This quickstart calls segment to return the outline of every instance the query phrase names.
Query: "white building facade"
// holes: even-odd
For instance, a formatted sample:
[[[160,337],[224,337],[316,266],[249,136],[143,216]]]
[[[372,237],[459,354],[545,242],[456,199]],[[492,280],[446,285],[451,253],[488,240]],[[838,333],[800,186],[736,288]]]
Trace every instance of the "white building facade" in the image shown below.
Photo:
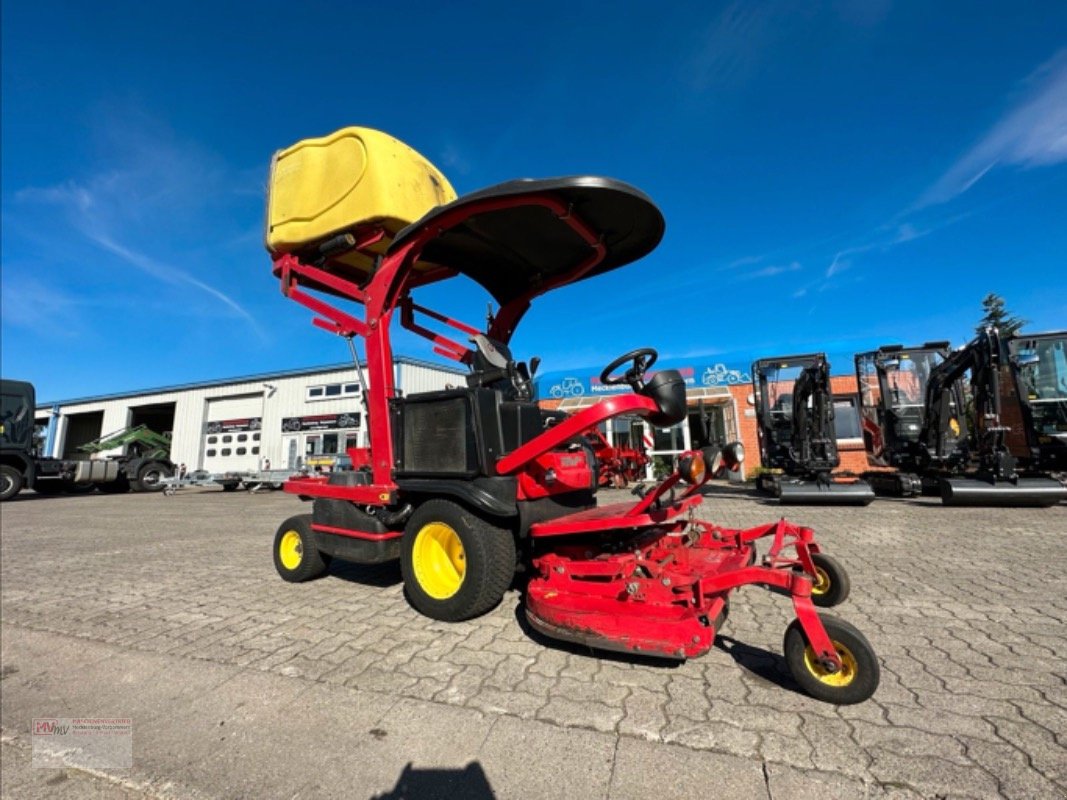
[[[363,384],[353,364],[267,374],[119,394],[38,404],[35,421],[45,440],[42,454],[57,457],[86,457],[77,450],[80,445],[117,431],[143,424],[156,433],[171,433],[171,461],[190,470],[202,469],[212,472],[296,468],[312,457],[342,454],[349,448],[367,445],[366,415],[363,404]],[[394,362],[395,387],[405,395],[438,390],[464,384],[464,371],[453,367],[398,356]],[[100,455],[121,455],[121,446]]]

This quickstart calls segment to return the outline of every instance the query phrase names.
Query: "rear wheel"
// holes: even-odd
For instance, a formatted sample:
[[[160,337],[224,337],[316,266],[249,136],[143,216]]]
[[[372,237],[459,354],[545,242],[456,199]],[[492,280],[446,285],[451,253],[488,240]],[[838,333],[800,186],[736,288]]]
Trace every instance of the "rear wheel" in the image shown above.
[[[418,611],[432,618],[447,621],[459,621],[483,614],[499,603],[514,577],[516,558],[515,542],[511,531],[492,524],[475,513],[451,501],[436,499],[423,503],[408,520],[401,544],[401,569],[409,600]]]
[[[793,677],[808,694],[821,701],[841,705],[860,703],[870,698],[877,688],[880,680],[880,667],[873,649],[861,632],[847,622],[828,615],[819,616],[841,662],[841,667],[834,672],[822,662],[809,644],[799,621],[794,620],[787,629],[784,640],[784,653],[787,664]]]
[[[311,528],[311,515],[297,515],[286,520],[278,529],[275,536],[273,548],[274,564],[280,576],[288,582],[304,582],[320,576],[326,571],[329,561],[317,548]]]
[[[172,471],[164,464],[160,462],[150,462],[142,467],[138,472],[137,483],[139,491],[150,492],[155,492],[164,489],[165,485],[161,483],[161,479],[172,476]]]
[[[11,499],[19,493],[23,487],[24,483],[23,477],[20,471],[14,467],[9,465],[0,465],[0,501],[5,501]]]
[[[811,598],[814,604],[820,607],[833,607],[843,602],[850,594],[850,581],[847,573],[843,566],[835,559],[822,553],[817,553],[812,555],[816,573],[813,582]]]

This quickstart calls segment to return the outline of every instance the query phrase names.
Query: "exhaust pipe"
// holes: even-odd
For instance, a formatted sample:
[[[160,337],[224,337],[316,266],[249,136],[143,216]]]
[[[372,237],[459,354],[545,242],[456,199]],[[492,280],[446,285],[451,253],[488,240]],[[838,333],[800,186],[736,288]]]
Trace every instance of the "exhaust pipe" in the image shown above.
[[[1021,478],[1014,482],[1005,481],[995,482],[973,478],[950,478],[941,481],[941,494],[943,505],[951,506],[1049,507],[1067,499],[1067,488],[1058,482],[1049,478]]]
[[[783,480],[780,485],[779,502],[784,505],[846,505],[867,506],[875,499],[875,494],[870,485],[863,481],[857,481],[850,483],[835,483],[821,484],[814,481],[787,481]]]

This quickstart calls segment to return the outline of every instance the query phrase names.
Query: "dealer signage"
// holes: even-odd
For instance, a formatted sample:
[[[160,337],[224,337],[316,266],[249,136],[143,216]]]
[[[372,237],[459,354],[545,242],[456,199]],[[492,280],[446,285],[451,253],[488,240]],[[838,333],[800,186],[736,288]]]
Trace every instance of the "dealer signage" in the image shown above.
[[[262,421],[261,417],[253,417],[251,418],[245,418],[213,421],[209,421],[206,426],[206,434],[212,434],[239,432],[260,430]]]
[[[309,416],[282,418],[282,432],[317,431],[348,428],[355,428],[360,426],[360,414],[357,412],[313,415]]]
[[[561,399],[604,394],[627,393],[633,391],[628,384],[604,385],[597,376],[577,372],[571,374],[559,373],[542,377],[537,382],[541,399]],[[751,383],[751,374],[747,369],[721,362],[693,364],[664,365],[664,368],[678,369],[688,387],[717,387]],[[655,369],[645,374],[646,381],[656,373]],[[618,369],[617,375],[625,371],[628,364]]]

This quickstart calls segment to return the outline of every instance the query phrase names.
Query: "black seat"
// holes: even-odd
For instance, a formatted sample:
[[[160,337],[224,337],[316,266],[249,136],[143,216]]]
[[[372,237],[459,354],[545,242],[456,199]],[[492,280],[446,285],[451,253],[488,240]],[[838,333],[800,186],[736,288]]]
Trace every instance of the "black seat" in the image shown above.
[[[481,334],[477,334],[470,339],[475,345],[473,358],[471,364],[471,374],[467,376],[467,383],[471,388],[484,387],[500,391],[504,400],[519,401],[532,399],[532,385],[528,368],[524,362],[515,362],[509,349],[505,344],[492,340]]]

